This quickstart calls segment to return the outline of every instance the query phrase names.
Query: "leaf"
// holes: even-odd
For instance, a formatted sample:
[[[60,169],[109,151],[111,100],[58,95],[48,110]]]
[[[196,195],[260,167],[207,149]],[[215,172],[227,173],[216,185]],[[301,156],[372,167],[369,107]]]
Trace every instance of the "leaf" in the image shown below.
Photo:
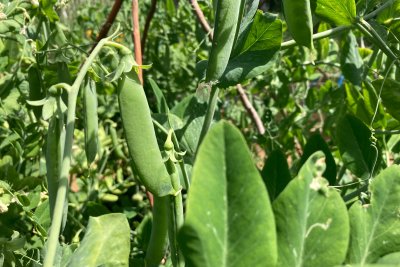
[[[218,87],[225,88],[256,76],[268,70],[271,66],[270,62],[275,54],[280,48],[282,37],[282,22],[274,16],[268,13],[263,13],[259,10],[255,16],[253,22],[249,25],[249,29],[243,32],[241,36],[238,37],[238,41],[237,49],[233,51],[225,71],[219,80]],[[205,67],[207,66],[207,61],[202,61],[197,64],[196,68],[200,76],[204,76]]]
[[[337,143],[343,162],[350,171],[357,176],[364,179],[370,177],[373,168],[378,155],[377,149],[372,142],[372,132],[364,123],[357,118],[351,115],[346,115],[337,123],[336,135]]]
[[[349,263],[358,263],[362,265],[369,263],[375,263],[380,257],[393,252],[400,251],[400,197],[400,167],[396,164],[384,170],[375,178],[371,182],[369,187],[371,194],[371,199],[370,204],[363,205],[359,202],[354,203],[349,211],[351,228],[350,245],[348,255]]]
[[[311,7],[315,14],[320,17],[324,20],[337,26],[344,25],[351,25],[356,17],[356,6],[354,0],[311,0]]]
[[[274,221],[268,195],[258,171],[253,162],[245,141],[238,129],[223,120],[211,128],[200,147],[192,173],[192,186],[189,192],[187,207],[186,221],[179,234],[187,266],[217,267],[258,266],[261,262],[265,266],[275,266],[276,260],[276,238]]]
[[[363,61],[360,55],[358,50],[358,46],[356,38],[350,30],[345,38],[341,51],[340,58],[341,69],[345,78],[355,85],[360,86],[362,82],[363,78]]]
[[[169,108],[165,98],[162,91],[161,90],[153,79],[150,78],[148,79],[153,92],[156,98],[157,105],[157,109],[158,113],[162,113],[167,114],[169,110]]]
[[[273,208],[276,220],[276,224],[278,236],[278,266],[286,267],[289,266],[303,266],[308,267],[333,266],[337,264],[341,264],[345,259],[349,237],[349,221],[346,206],[338,192],[333,189],[328,187],[328,182],[314,173],[317,167],[317,162],[323,155],[320,151],[311,156],[299,172],[298,176],[291,181],[285,189],[278,197],[273,204]]]
[[[379,92],[381,91],[381,97],[383,105],[386,109],[389,114],[399,121],[400,121],[400,111],[399,107],[400,103],[400,82],[396,81],[392,79],[380,79],[373,81],[373,85],[378,93]]]
[[[90,217],[84,238],[79,247],[73,254],[68,264],[69,267],[82,266],[94,267],[102,265],[105,266],[128,266],[130,249],[130,228],[125,215],[118,213],[111,214],[108,214],[97,217]]]
[[[395,252],[386,255],[379,259],[377,262],[378,263],[389,265],[389,264],[396,265],[398,267],[398,263],[400,263],[400,252]]]
[[[325,160],[326,168],[322,176],[327,179],[330,185],[336,185],[336,164],[328,146],[322,136],[318,133],[314,133],[308,140],[306,145],[302,156],[300,162],[301,166],[306,163],[308,159],[314,152],[321,151],[325,154]]]
[[[273,150],[269,156],[262,171],[261,170],[261,175],[268,190],[269,195],[272,202],[283,190],[290,181],[291,177],[288,165],[285,154],[279,150]]]

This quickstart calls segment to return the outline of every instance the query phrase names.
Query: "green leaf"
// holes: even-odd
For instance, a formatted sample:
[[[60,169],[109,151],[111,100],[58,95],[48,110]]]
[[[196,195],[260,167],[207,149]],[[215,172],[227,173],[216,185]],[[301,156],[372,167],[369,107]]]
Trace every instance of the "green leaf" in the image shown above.
[[[153,79],[149,78],[148,81],[149,79],[150,86],[156,98],[157,104],[157,109],[158,113],[162,113],[167,114],[169,110],[169,108],[165,98],[162,91],[161,90]]]
[[[400,252],[396,252],[385,255],[376,262],[379,263],[388,265],[390,264],[398,266],[398,265],[400,262]]]
[[[272,64],[269,64],[280,47],[282,39],[282,22],[274,16],[268,13],[263,13],[259,10],[255,16],[253,22],[249,25],[247,30],[244,30],[238,38],[237,43],[238,43],[230,58],[224,73],[219,80],[218,87],[225,88],[254,77],[264,72],[270,68]],[[204,78],[205,73],[205,69],[207,65],[207,61],[201,61],[196,66],[198,74]]]
[[[320,17],[324,20],[330,23],[336,24],[337,26],[344,25],[351,25],[356,17],[356,6],[354,0],[311,0],[311,5],[312,9],[316,15]]]
[[[51,22],[59,20],[58,14],[55,12],[54,7],[54,6],[57,1],[55,0],[41,0],[41,7],[44,13],[48,18]]]
[[[400,191],[400,167],[395,164],[380,173],[370,184],[371,199],[370,204],[363,205],[359,202],[354,203],[349,211],[351,228],[350,245],[348,255],[349,263],[358,263],[362,265],[369,263],[375,263],[380,257],[393,252],[400,251],[400,219],[399,215]]]
[[[290,181],[291,177],[288,165],[285,154],[279,150],[273,150],[270,154],[261,173],[263,179],[268,191],[271,201],[275,199],[283,190]]]
[[[341,51],[340,58],[340,62],[342,71],[345,78],[355,85],[361,86],[363,78],[363,61],[360,55],[358,50],[358,46],[356,38],[352,32],[353,31],[349,31],[344,41]]]
[[[370,177],[372,171],[378,156],[378,151],[372,141],[372,132],[364,123],[357,118],[351,115],[346,115],[337,123],[336,135],[337,143],[343,162],[350,171],[357,176],[364,179]]]
[[[239,130],[227,122],[222,121],[213,126],[201,144],[192,173],[192,186],[189,192],[187,207],[186,221],[180,232],[180,239],[187,266],[218,267],[227,266],[231,267],[240,266],[258,266],[261,262],[265,266],[275,266],[277,253],[276,248],[276,237],[273,216],[268,196],[259,173],[254,164],[246,143]]]
[[[298,177],[293,179],[275,201],[273,204],[273,208],[275,216],[278,236],[278,266],[286,267],[289,266],[305,266],[309,267],[332,266],[342,263],[345,259],[349,237],[349,221],[346,206],[338,192],[333,189],[328,187],[328,182],[317,174],[315,172],[317,168],[317,163],[323,155],[320,151],[312,155],[300,171]]]
[[[68,264],[69,267],[82,266],[119,266],[128,266],[130,249],[130,228],[125,215],[116,213],[94,217],[90,217],[84,238],[79,247],[73,254]]]
[[[336,164],[328,146],[323,138],[320,133],[314,133],[308,140],[303,153],[300,163],[301,165],[305,164],[307,160],[313,153],[317,151],[321,151],[324,153],[325,157],[326,168],[322,176],[328,180],[330,185],[336,185]]]
[[[399,110],[400,102],[400,82],[396,81],[392,79],[380,79],[373,81],[373,85],[378,93],[381,89],[382,90],[381,95],[383,105],[386,109],[388,113],[394,117],[396,119],[400,121],[400,108]]]

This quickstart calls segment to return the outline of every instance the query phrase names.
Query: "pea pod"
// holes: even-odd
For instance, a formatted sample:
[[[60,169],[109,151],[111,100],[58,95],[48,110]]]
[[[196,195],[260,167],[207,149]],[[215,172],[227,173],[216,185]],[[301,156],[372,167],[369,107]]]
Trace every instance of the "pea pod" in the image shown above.
[[[119,84],[118,93],[119,105],[129,153],[132,159],[132,167],[137,173],[141,181],[148,191],[159,197],[174,193],[170,178],[163,161],[157,142],[150,111],[144,91],[136,73],[132,71],[128,74],[123,76]]]
[[[61,166],[63,151],[63,147],[65,139],[65,130],[62,119],[60,118],[61,114],[59,114],[51,117],[48,129],[46,144],[46,156],[47,181],[50,209],[51,218],[53,218],[55,204],[56,200],[59,181]],[[66,219],[67,204],[66,206],[65,204],[64,209],[63,225],[65,225]]]
[[[225,70],[229,60],[237,32],[238,23],[242,14],[241,10],[243,9],[242,0],[218,0],[216,6],[214,30],[214,36],[211,50],[206,73],[206,82],[215,81],[221,77]]]
[[[34,101],[40,100],[44,98],[45,97],[45,93],[43,89],[42,82],[41,74],[40,71],[36,65],[35,65],[31,67],[30,67],[28,71],[29,92],[29,100]],[[32,108],[36,118],[38,119],[41,117],[42,109],[40,106],[34,106],[30,108]]]
[[[147,248],[145,260],[146,262],[146,266],[152,267],[153,266],[159,266],[160,263],[165,254],[166,247],[167,243],[168,223],[167,218],[167,212],[169,200],[169,196],[165,197],[154,197],[154,201],[151,234],[149,244]]]
[[[97,98],[95,82],[92,80],[88,79],[84,87],[83,93],[84,99],[84,105],[85,127],[84,131],[85,133],[85,151],[87,160],[89,164],[93,162],[97,154],[98,144],[98,125],[97,102]]]
[[[312,36],[313,32],[313,28],[311,8],[310,0],[283,0],[283,5],[285,17],[289,32],[290,32],[294,40],[300,45],[313,49],[313,38]]]

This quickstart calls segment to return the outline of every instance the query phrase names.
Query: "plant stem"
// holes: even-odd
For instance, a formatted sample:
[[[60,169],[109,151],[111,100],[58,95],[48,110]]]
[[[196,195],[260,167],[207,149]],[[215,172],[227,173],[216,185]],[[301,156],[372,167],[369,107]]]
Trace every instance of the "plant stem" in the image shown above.
[[[150,27],[150,24],[154,16],[156,10],[157,0],[152,0],[150,8],[146,18],[142,36],[141,45],[142,51],[142,55],[144,55],[145,47],[147,39],[148,32]]]
[[[179,163],[180,168],[183,175],[186,190],[189,190],[190,188],[190,183],[186,169],[183,160],[180,160]],[[175,149],[175,151],[179,153],[183,152],[180,148],[180,146],[177,138],[174,131],[173,133],[172,131],[172,141],[174,145]],[[168,130],[163,127],[160,123],[153,119],[153,124],[160,130],[167,135],[169,134]]]
[[[170,200],[168,211],[169,222],[168,225],[168,232],[170,243],[171,255],[171,259],[174,267],[184,266],[184,262],[182,254],[180,253],[179,244],[177,238],[178,232],[182,225],[184,221],[183,214],[183,206],[181,188],[178,174],[175,167],[174,162],[169,158],[166,163],[167,170],[170,174],[172,185],[175,191],[178,192],[175,196],[169,196]]]
[[[340,26],[329,30],[314,34],[313,35],[313,40],[317,40],[329,37],[335,34],[342,32],[351,28],[353,26]],[[281,50],[286,49],[293,47],[297,45],[295,41],[293,40],[288,40],[290,41],[283,42],[281,45]]]
[[[360,30],[362,32],[368,36],[371,40],[370,41],[376,44],[391,60],[395,61],[399,60],[397,56],[390,48],[386,43],[375,30],[368,22],[361,18],[360,18],[356,25]]]
[[[58,244],[58,239],[60,232],[64,207],[68,191],[68,180],[71,158],[75,118],[77,97],[82,82],[88,70],[95,58],[109,38],[114,37],[113,36],[101,40],[84,63],[68,93],[68,104],[65,141],[64,150],[59,182],[54,211],[48,241],[47,252],[45,257],[43,267],[53,267],[55,256]]]
[[[382,11],[388,7],[393,4],[394,0],[389,0],[386,2],[378,8],[375,10],[371,12],[365,16],[364,17],[365,21],[366,20],[370,19],[374,17]]]
[[[263,135],[265,133],[265,129],[263,123],[257,113],[257,112],[251,103],[246,94],[241,84],[237,84],[236,86],[239,93],[239,97],[240,97],[244,107],[250,115],[250,117],[255,124],[259,133],[259,134]]]
[[[133,30],[132,37],[134,45],[134,53],[136,62],[141,66],[142,64],[142,52],[140,39],[139,18],[139,7],[138,0],[132,0],[132,20]],[[139,74],[138,72],[139,79],[142,85],[143,85],[143,77],[142,70],[143,69],[139,68]]]
[[[202,129],[200,135],[196,151],[196,154],[201,143],[209,129],[212,122],[217,104],[219,89],[214,84],[211,89],[211,91],[208,105]]]

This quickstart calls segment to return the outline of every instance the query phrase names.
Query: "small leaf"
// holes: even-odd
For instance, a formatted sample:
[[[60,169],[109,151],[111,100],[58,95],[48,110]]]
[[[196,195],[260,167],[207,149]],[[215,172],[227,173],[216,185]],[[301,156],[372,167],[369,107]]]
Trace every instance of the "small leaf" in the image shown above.
[[[291,177],[287,161],[285,155],[279,150],[273,150],[270,154],[261,173],[263,179],[268,191],[271,201],[273,201],[284,189],[291,179]]]
[[[396,81],[392,79],[378,79],[373,82],[373,85],[378,93],[382,90],[381,95],[383,105],[386,109],[388,113],[394,117],[396,119],[400,121],[400,108],[399,110],[400,102],[400,82]]]
[[[327,179],[330,185],[336,185],[336,164],[328,146],[322,136],[318,133],[314,133],[308,140],[303,153],[300,163],[301,165],[305,164],[309,157],[314,153],[318,151],[322,151],[324,153],[325,157],[326,168],[322,176]]]
[[[359,202],[354,203],[349,211],[351,228],[350,245],[348,255],[348,259],[349,263],[358,263],[363,266],[367,263],[374,263],[381,257],[390,253],[400,251],[400,192],[400,167],[395,164],[380,173],[370,184],[371,199],[370,204],[363,205]]]
[[[355,85],[360,86],[362,82],[363,78],[363,61],[360,55],[358,50],[358,46],[356,38],[350,30],[345,39],[341,50],[340,59],[341,68],[345,78]]]
[[[378,156],[378,151],[372,141],[372,132],[362,121],[351,115],[346,115],[337,124],[336,134],[337,144],[344,163],[351,172],[357,176],[364,179],[370,177],[373,168]]]
[[[311,156],[301,169],[298,176],[292,180],[284,190],[273,203],[273,209],[275,214],[278,237],[278,266],[286,267],[291,266],[304,266],[311,267],[332,266],[341,264],[345,260],[349,237],[349,221],[346,206],[338,192],[333,189],[328,187],[328,182],[316,174],[317,163],[323,155],[320,151]]]
[[[98,266],[102,265],[113,266],[128,266],[130,249],[130,228],[125,215],[118,213],[114,213],[95,217],[90,217],[84,238],[79,247],[73,254],[68,264],[69,267],[88,266]]]
[[[188,196],[186,220],[179,235],[187,266],[213,267],[259,266],[261,262],[265,266],[275,266],[276,260],[276,250],[275,227],[268,195],[258,171],[253,162],[245,141],[238,129],[226,122],[220,122],[211,128],[200,147],[192,173],[192,185]]]

